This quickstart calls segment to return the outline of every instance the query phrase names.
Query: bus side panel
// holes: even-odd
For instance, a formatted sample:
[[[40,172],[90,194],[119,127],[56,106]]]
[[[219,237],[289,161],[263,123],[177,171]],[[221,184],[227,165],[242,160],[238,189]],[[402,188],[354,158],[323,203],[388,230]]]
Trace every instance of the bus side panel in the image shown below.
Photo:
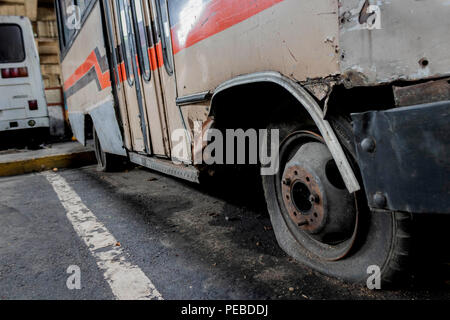
[[[450,75],[450,18],[450,2],[437,0],[423,1],[408,0],[398,1],[382,1],[344,0],[340,8],[341,16],[346,18],[341,21],[340,41],[341,49],[345,54],[341,62],[342,74],[347,78],[347,85],[358,86],[369,86],[401,80],[415,81],[420,79],[441,77]]]
[[[338,14],[338,0],[328,0],[301,1],[297,0],[215,0],[194,4],[190,1],[175,0],[170,2],[172,31],[179,96],[185,96],[213,89],[225,81],[240,75],[262,71],[276,71],[300,81],[315,78],[322,78],[339,73]]]
[[[64,82],[64,91],[68,107],[69,117],[75,136],[81,143],[85,144],[85,118],[73,114],[90,115],[98,133],[101,144],[106,152],[122,155],[126,155],[120,130],[114,110],[114,99],[111,88],[110,70],[107,57],[103,31],[100,5],[98,0],[91,12],[62,61],[62,74]],[[102,114],[109,115],[104,119]],[[103,109],[100,113],[97,109]],[[72,123],[81,121],[84,123]]]

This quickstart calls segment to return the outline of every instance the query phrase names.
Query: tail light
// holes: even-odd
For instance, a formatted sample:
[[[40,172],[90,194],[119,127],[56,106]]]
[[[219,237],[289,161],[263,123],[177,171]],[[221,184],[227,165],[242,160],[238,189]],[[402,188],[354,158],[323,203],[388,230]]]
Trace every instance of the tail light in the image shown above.
[[[27,67],[21,67],[23,68],[19,68],[19,77],[28,77],[28,71]]]
[[[33,111],[38,110],[38,104],[37,100],[31,100],[29,101],[28,102],[29,110]]]
[[[7,68],[1,69],[1,77],[4,79],[17,78],[21,78],[28,77],[28,71],[27,67],[23,67],[19,68]]]
[[[10,71],[10,77],[13,78],[18,78],[19,76],[19,69],[17,68],[11,68]]]
[[[3,79],[11,78],[10,77],[10,69],[1,69],[1,74]]]

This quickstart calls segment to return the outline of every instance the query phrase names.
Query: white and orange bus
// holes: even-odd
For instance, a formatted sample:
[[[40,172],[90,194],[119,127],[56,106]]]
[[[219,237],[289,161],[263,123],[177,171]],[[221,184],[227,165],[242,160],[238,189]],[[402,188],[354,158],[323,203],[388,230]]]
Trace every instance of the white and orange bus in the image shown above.
[[[450,213],[449,174],[450,37],[450,8],[447,1],[297,0],[56,0],[59,27],[64,88],[71,125],[76,138],[83,144],[93,134],[100,170],[112,170],[122,157],[136,164],[197,183],[205,169],[233,163],[237,148],[218,152],[220,133],[227,139],[244,141],[245,151],[268,149],[276,162],[276,170],[261,175],[268,208],[278,242],[289,255],[320,272],[349,281],[366,281],[368,273],[380,271],[382,281],[392,282],[408,268],[411,239],[410,223],[413,214]],[[201,161],[196,157],[206,150],[212,151]],[[258,159],[262,173],[269,164]],[[227,161],[217,160],[218,153],[226,156]],[[237,154],[239,160],[251,158]]]

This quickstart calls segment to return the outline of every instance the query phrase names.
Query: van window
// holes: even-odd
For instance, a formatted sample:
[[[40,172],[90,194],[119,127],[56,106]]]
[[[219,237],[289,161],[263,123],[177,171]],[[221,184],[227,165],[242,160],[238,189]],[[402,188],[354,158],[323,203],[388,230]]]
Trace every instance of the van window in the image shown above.
[[[16,63],[21,62],[25,60],[25,51],[22,33],[20,26],[13,24],[0,24],[0,63]]]

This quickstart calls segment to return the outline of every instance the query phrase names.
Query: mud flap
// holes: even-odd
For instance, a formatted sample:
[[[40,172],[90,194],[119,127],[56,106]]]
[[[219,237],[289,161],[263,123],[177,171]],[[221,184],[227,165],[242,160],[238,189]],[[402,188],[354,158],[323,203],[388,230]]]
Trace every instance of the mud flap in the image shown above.
[[[450,213],[450,101],[426,104],[383,111],[376,111],[356,114],[352,115],[358,163],[360,167],[369,205],[373,209],[419,213]]]

